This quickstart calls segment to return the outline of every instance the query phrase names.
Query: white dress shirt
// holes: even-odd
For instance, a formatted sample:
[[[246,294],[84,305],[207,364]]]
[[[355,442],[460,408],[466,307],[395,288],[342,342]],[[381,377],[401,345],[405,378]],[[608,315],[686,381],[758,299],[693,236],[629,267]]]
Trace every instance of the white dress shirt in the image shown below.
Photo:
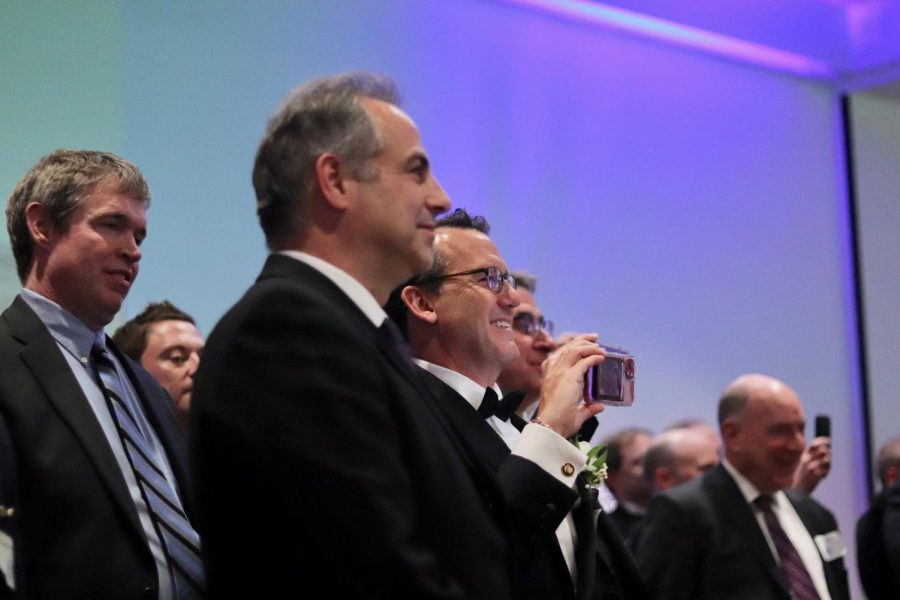
[[[514,454],[535,463],[562,483],[574,490],[577,476],[584,470],[587,462],[587,456],[566,439],[547,428],[536,424],[528,424],[521,432],[508,422],[493,416],[486,421],[500,436]],[[477,411],[480,406],[486,391],[484,387],[462,374],[420,359],[414,359],[417,364],[434,375],[458,393]],[[577,538],[572,514],[570,511],[555,532],[573,582],[577,582],[577,572],[575,558],[575,549]],[[564,474],[561,466],[568,462],[576,468],[569,476]],[[493,388],[500,398],[502,393],[495,384]]]
[[[812,580],[821,600],[831,600],[825,576],[823,563],[815,542],[791,503],[782,490],[773,494],[772,510],[783,530],[797,551]],[[721,463],[734,480],[751,509],[777,563],[781,562],[776,548],[764,520],[763,512],[753,503],[761,494],[755,486],[724,458]]]

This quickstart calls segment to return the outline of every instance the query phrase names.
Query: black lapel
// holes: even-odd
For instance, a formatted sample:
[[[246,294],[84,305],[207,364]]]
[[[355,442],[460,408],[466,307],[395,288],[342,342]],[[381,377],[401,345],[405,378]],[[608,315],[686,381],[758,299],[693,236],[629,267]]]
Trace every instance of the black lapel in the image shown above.
[[[583,471],[576,479],[576,489],[579,499],[572,512],[577,539],[576,554],[577,577],[576,596],[577,600],[586,600],[591,598],[597,575],[597,556],[599,549],[597,543],[597,536],[594,525],[594,518],[593,499],[591,491],[586,482],[586,476]]]
[[[703,479],[702,484],[708,491],[712,505],[733,528],[740,533],[740,537],[750,549],[753,555],[763,567],[766,572],[787,595],[789,593],[787,584],[775,560],[771,550],[760,528],[752,509],[725,468],[720,463]]]
[[[145,536],[123,475],[101,427],[89,403],[57,344],[44,325],[22,298],[18,296],[13,303],[4,313],[12,333],[23,345],[20,355],[23,361],[32,372],[47,400],[55,409],[93,465],[107,490],[126,515],[133,528],[143,541]]]
[[[424,386],[428,388],[435,399],[436,404],[459,436],[468,453],[489,468],[492,473],[496,473],[510,453],[510,449],[499,435],[494,431],[483,417],[461,396],[454,390],[428,371],[417,367],[417,374]]]

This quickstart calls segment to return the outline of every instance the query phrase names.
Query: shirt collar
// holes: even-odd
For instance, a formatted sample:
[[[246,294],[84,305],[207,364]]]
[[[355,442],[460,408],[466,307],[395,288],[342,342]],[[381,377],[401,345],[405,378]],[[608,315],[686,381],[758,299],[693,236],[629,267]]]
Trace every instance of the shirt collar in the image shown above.
[[[343,291],[377,328],[388,318],[386,313],[372,294],[357,280],[345,271],[322,259],[304,252],[292,250],[285,250],[277,252],[295,259],[308,265],[326,277]]]
[[[745,499],[747,503],[753,505],[754,501],[762,495],[752,482],[742,474],[724,457],[721,462],[723,466],[733,479],[737,485],[742,495]],[[783,491],[778,491],[771,495],[775,504],[779,506],[782,502]]]
[[[486,388],[473,380],[457,372],[421,359],[413,358],[414,362],[422,368],[435,376],[459,394],[471,405],[477,410],[483,401]],[[495,383],[492,387],[497,394],[498,398],[502,397],[502,393]]]
[[[22,289],[19,295],[35,313],[48,329],[52,337],[64,348],[83,363],[87,362],[94,340],[99,339],[105,346],[105,336],[102,330],[96,332],[91,330],[77,317],[51,300],[32,290]]]

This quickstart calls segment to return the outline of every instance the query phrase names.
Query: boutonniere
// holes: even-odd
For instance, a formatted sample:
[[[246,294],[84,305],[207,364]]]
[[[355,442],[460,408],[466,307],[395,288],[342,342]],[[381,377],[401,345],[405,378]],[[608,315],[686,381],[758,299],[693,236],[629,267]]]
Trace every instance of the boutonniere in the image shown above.
[[[593,447],[587,442],[579,441],[574,443],[579,449],[587,454],[587,460],[585,473],[588,485],[595,487],[600,486],[608,476],[606,461],[607,457],[607,447],[604,443]]]

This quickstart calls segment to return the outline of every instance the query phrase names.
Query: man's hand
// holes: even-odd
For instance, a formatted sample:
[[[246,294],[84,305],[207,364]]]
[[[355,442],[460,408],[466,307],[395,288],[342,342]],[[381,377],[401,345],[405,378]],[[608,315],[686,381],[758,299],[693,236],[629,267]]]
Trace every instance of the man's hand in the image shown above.
[[[584,383],[586,372],[593,366],[602,362],[605,356],[604,350],[596,344],[597,334],[583,334],[577,336],[549,356],[542,365],[543,374],[542,397],[538,413],[541,420],[563,437],[569,437],[575,434],[586,420],[602,411],[604,407],[599,403],[590,403]]]
[[[819,437],[813,439],[804,451],[794,474],[792,488],[811,494],[821,480],[825,478],[831,469],[831,439],[827,437]]]

